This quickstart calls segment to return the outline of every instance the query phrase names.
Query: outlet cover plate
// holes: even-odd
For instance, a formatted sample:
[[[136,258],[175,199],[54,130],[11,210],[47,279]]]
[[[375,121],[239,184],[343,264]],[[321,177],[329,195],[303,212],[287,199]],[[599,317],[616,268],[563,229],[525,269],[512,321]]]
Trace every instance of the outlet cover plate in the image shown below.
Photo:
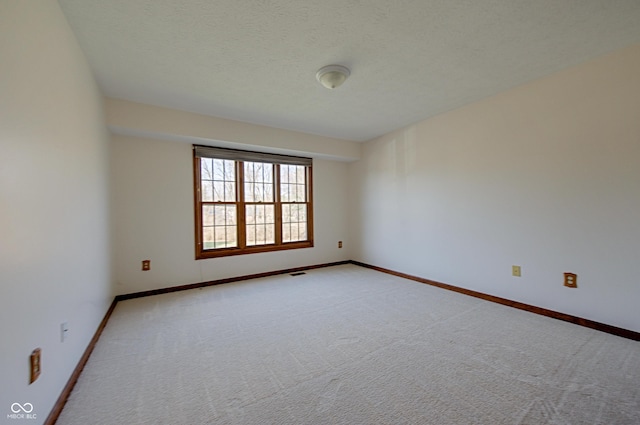
[[[37,348],[32,351],[30,358],[30,377],[29,384],[30,384],[36,381],[40,375],[41,371],[41,348]]]
[[[571,288],[577,288],[577,274],[573,273],[565,272],[564,275],[564,286]]]
[[[512,276],[519,277],[521,277],[521,266],[513,265],[512,268]]]

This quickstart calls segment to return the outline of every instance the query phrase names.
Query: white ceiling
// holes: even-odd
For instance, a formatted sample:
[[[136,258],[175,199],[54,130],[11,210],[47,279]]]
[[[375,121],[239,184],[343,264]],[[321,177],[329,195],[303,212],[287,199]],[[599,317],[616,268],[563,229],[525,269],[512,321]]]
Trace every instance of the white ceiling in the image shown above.
[[[640,42],[640,0],[208,0],[58,0],[90,63],[102,90],[106,96],[276,127],[350,140],[363,141],[626,46]],[[346,65],[353,73],[344,85],[331,91],[318,84],[314,75],[320,67],[333,63]]]

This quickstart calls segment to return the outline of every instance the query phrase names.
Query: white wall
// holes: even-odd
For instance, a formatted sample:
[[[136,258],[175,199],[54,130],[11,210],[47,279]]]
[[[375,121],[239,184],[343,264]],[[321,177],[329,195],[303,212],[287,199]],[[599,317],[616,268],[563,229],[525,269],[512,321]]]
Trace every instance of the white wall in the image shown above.
[[[364,146],[361,160],[350,165],[351,190],[350,219],[353,258],[367,263],[634,330],[640,332],[640,256],[640,45],[627,49],[422,122],[371,141]],[[577,272],[579,289],[563,287],[563,272]],[[511,265],[522,265],[522,278],[511,277]]]
[[[348,201],[347,187],[344,183],[347,177],[347,163],[317,159],[313,163],[314,227],[314,247],[302,249],[200,260],[195,261],[193,189],[193,162],[191,145],[187,143],[125,136],[112,136],[111,171],[112,181],[112,209],[114,220],[115,279],[118,293],[122,294],[302,266],[348,260],[347,219],[346,209]],[[141,271],[141,260],[151,259],[151,271]],[[344,248],[337,249],[338,240],[344,241]]]
[[[0,5],[0,297],[2,304],[0,311],[0,419],[6,422],[12,403],[32,403],[37,420],[27,421],[36,424],[44,421],[105,314],[113,298],[110,274],[110,249],[108,195],[108,138],[102,110],[102,98],[74,37],[56,1],[3,0]],[[39,346],[42,350],[42,374],[36,382],[28,386],[28,362],[31,351]],[[70,329],[68,340],[61,344],[59,325],[64,320],[68,321]]]

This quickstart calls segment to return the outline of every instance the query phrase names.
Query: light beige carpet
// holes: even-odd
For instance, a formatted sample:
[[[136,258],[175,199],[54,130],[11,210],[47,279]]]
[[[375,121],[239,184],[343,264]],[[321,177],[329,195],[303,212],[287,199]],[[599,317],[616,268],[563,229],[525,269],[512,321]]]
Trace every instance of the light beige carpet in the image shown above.
[[[640,343],[351,265],[312,270],[299,277],[285,275],[119,302],[60,417],[58,424],[448,424],[640,424]]]

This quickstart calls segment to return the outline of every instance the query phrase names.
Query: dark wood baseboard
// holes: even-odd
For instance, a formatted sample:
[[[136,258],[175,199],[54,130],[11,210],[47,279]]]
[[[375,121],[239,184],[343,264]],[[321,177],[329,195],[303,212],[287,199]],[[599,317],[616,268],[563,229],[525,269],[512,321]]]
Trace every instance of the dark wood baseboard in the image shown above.
[[[336,262],[305,266],[247,275],[240,276],[190,284],[183,285],[126,294],[116,296],[116,301],[119,301],[149,296],[169,293],[193,289],[241,281],[278,275],[294,273],[304,271],[341,265],[349,264],[350,260]]]
[[[352,260],[350,263],[356,265],[385,273],[399,277],[423,283],[485,300],[519,309],[586,327],[636,341],[640,341],[640,333],[622,328],[559,312],[503,298],[494,296],[471,290],[407,274]]]
[[[54,425],[63,409],[65,404],[75,385],[94,348],[100,336],[117,304],[117,300],[115,298],[111,304],[104,317],[100,323],[93,337],[89,343],[78,363],[49,414],[44,423],[44,425]]]

